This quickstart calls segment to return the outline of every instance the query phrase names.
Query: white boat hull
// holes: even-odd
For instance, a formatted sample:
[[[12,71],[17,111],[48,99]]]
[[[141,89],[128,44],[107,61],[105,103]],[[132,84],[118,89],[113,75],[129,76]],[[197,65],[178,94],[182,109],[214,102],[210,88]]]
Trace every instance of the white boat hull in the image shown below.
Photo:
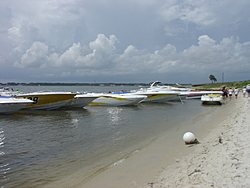
[[[32,101],[28,99],[20,99],[12,97],[0,97],[0,114],[11,114],[25,107],[33,102],[34,101]]]
[[[201,100],[203,104],[222,104],[222,100],[223,100],[222,96],[217,94],[210,94],[206,95],[202,95],[201,97]]]
[[[103,94],[98,96],[100,97],[92,101],[89,105],[106,106],[128,106],[135,105],[139,103],[144,100],[147,96],[143,95],[139,95],[121,94]]]
[[[91,95],[87,94],[79,94],[75,96],[74,99],[73,99],[68,103],[64,106],[68,107],[77,108],[82,108],[86,106],[94,100],[98,98],[98,96]]]
[[[179,92],[171,91],[150,91],[146,89],[142,89],[144,90],[140,90],[133,92],[131,92],[131,94],[140,95],[146,95],[147,97],[146,99],[141,102],[156,103],[165,103],[172,100],[176,99],[177,95],[181,94]]]
[[[179,93],[174,93],[176,94],[147,94],[146,93],[147,97],[143,102],[148,103],[164,103],[168,102],[172,100],[175,100],[178,94]]]
[[[188,94],[184,92],[183,93],[179,93],[181,94],[174,96],[176,97],[170,100],[171,101],[175,101],[173,102],[177,101],[181,101],[187,98]]]
[[[220,91],[213,91],[199,90],[195,90],[191,88],[183,88],[168,86],[164,86],[161,82],[157,81],[151,83],[150,88],[147,88],[153,91],[173,91],[182,93],[180,94],[181,96],[186,95],[186,99],[201,99],[201,96],[207,94],[222,94],[222,92]]]

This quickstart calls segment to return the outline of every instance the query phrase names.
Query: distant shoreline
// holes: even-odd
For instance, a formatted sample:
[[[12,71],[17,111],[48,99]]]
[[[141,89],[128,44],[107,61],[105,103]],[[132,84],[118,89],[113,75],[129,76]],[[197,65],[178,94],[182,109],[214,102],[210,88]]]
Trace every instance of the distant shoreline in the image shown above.
[[[4,87],[23,86],[143,86],[141,87],[145,86],[149,87],[149,83],[5,83],[7,84],[0,83],[0,86]],[[174,85],[172,84],[165,84],[168,85]]]
[[[99,83],[95,82],[91,83],[67,83],[61,82],[63,83],[57,82],[32,82],[28,83],[22,82],[8,82],[4,83],[0,83],[0,87],[9,87],[28,86],[102,86],[100,87],[109,86],[107,87],[114,86],[128,86],[145,87],[149,87],[151,83],[111,83],[113,82]],[[223,84],[227,87],[235,87],[242,88],[249,84],[250,80],[246,80],[244,81],[224,82],[203,83],[198,83],[194,84],[190,83],[189,84],[185,83],[179,83],[181,84],[173,83],[165,83],[161,83],[166,86],[185,87],[194,88],[200,90],[217,90],[221,88]]]

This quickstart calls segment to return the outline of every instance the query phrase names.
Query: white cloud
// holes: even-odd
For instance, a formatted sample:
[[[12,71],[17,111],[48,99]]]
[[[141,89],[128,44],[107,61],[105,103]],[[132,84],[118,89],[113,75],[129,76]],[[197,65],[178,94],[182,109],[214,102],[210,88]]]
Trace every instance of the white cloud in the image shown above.
[[[159,10],[159,14],[162,18],[165,23],[164,30],[168,36],[179,36],[185,33],[193,33],[199,31],[203,31],[211,29],[215,30],[220,29],[221,31],[217,31],[218,33],[223,32],[229,32],[225,30],[230,30],[231,33],[235,33],[242,25],[245,22],[249,22],[248,15],[248,8],[250,5],[250,1],[242,0],[244,1],[233,1],[235,0],[220,1],[196,0],[188,0],[186,1],[171,1],[167,3]]]
[[[14,66],[16,67],[23,68],[29,67],[27,68],[40,68],[45,67],[48,59],[47,52],[48,54],[48,48],[44,43],[38,42],[34,42],[31,47],[31,48],[27,50],[25,54],[23,54],[21,58],[21,63],[15,62]]]
[[[117,41],[117,38],[113,35],[110,36],[109,39],[104,36],[106,35],[102,34],[100,34],[96,37],[98,38],[93,42],[90,42],[89,45],[90,49],[91,49],[97,53],[104,54],[112,53],[112,52],[117,48],[114,46]]]
[[[168,43],[162,50],[157,50],[153,53],[149,53],[144,50],[139,50],[135,47],[131,45],[126,48],[123,53],[120,54],[116,53],[116,48],[117,38],[113,35],[108,38],[101,34],[94,41],[89,43],[89,49],[79,43],[73,45],[61,55],[55,53],[51,54],[48,54],[49,51],[47,46],[40,42],[35,42],[26,52],[22,57],[20,63],[15,62],[15,66],[21,68],[53,67],[57,67],[61,69],[70,69],[70,71],[65,71],[60,75],[63,77],[71,76],[74,71],[78,76],[87,75],[128,75],[147,72],[149,74],[159,74],[175,72],[182,72],[204,73],[208,71],[212,72],[220,69],[225,70],[236,69],[240,67],[245,69],[250,67],[247,62],[250,55],[249,54],[250,43],[240,44],[237,38],[232,37],[222,39],[222,41],[218,42],[206,35],[203,35],[198,38],[198,44],[190,47],[182,52],[177,52],[176,47]]]
[[[213,12],[213,8],[210,7],[208,1],[178,1],[174,2],[170,2],[170,3],[165,5],[159,12],[165,22],[165,26],[164,29],[167,35],[170,36],[174,36],[179,35],[179,34],[188,32],[188,30],[191,24],[196,25],[196,27],[209,26],[213,25],[215,22],[216,18]]]
[[[45,1],[41,0],[33,1],[24,0],[21,4],[15,0],[11,0],[7,3],[2,3],[3,17],[4,21],[1,27],[0,37],[3,42],[2,46],[7,46],[6,50],[0,47],[0,54],[1,60],[9,70],[16,69],[24,74],[26,70],[36,70],[41,77],[46,74],[53,78],[56,74],[66,78],[81,76],[104,76],[117,75],[121,78],[128,75],[134,78],[138,75],[145,75],[145,79],[162,75],[174,75],[176,80],[180,78],[177,74],[185,75],[190,79],[190,75],[199,77],[221,71],[235,72],[234,75],[244,75],[239,72],[245,72],[249,67],[249,44],[250,38],[248,30],[250,26],[249,13],[250,1],[243,0],[239,1],[230,0],[226,1],[189,0],[153,1],[113,1],[109,0],[103,1]],[[179,80],[173,82],[180,82]]]
[[[207,72],[208,71],[229,71],[236,70],[240,67],[245,69],[245,70],[250,68],[250,66],[247,59],[250,57],[250,54],[247,54],[244,52],[249,51],[250,53],[250,47],[249,42],[245,45],[239,43],[238,40],[233,37],[225,38],[219,43],[215,41],[207,36],[200,36],[198,46],[192,46],[188,49],[183,52],[183,56],[186,60],[187,63],[186,68],[190,64],[194,68],[194,72],[197,71]],[[192,71],[191,69],[188,71]]]
[[[99,34],[96,39],[95,41],[89,43],[89,46],[83,46],[82,47],[80,43],[75,43],[61,55],[56,53],[51,54],[49,58],[51,67],[52,66],[58,67],[77,68],[88,68],[86,69],[94,68],[98,69],[103,68],[107,66],[111,63],[112,59],[112,55],[114,55],[114,52],[116,48],[115,45],[116,41],[117,43],[117,38],[113,35],[112,35],[108,38],[103,35],[104,34]]]
[[[58,59],[54,59],[54,62],[53,61],[51,62],[52,64],[55,63],[56,68],[57,67],[61,67],[65,66],[67,67],[74,66],[75,64],[75,63],[79,57],[80,55],[81,57],[81,47],[80,43],[75,44],[75,42],[71,47],[62,54]]]
[[[216,21],[216,16],[214,15],[214,11],[213,6],[209,6],[212,5],[207,1],[203,0],[200,1],[189,1],[189,4],[187,3],[184,4],[182,10],[181,8],[181,12],[180,19],[185,22],[189,23],[193,23],[199,26],[209,26],[215,23]]]

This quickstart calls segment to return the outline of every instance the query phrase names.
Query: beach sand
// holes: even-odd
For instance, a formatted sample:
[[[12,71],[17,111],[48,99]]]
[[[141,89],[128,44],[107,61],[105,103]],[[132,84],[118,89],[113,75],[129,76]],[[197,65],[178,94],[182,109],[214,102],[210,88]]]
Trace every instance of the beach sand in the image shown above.
[[[142,150],[115,167],[106,170],[79,186],[83,188],[169,188],[176,187],[189,188],[212,187],[250,187],[250,138],[248,135],[250,131],[250,119],[249,110],[250,98],[243,98],[242,96],[237,99],[226,100],[227,105],[222,105],[220,112],[212,115],[208,121],[203,122],[203,125],[194,133],[200,142],[199,144],[189,145],[183,144],[182,135],[172,137],[171,143],[168,142],[171,135],[166,135],[156,139],[152,144],[150,144]],[[185,130],[177,130],[178,134]]]
[[[250,98],[245,98],[241,97],[240,99],[232,99],[230,107],[232,108],[228,117],[223,121],[218,123],[218,127],[213,130],[210,134],[201,140],[201,143],[192,148],[192,152],[188,155],[176,161],[176,163],[167,166],[159,176],[145,187],[156,188],[180,187],[184,188],[217,187],[219,188],[224,187],[245,188],[250,187],[250,139],[249,135],[250,131],[250,117],[249,112]]]

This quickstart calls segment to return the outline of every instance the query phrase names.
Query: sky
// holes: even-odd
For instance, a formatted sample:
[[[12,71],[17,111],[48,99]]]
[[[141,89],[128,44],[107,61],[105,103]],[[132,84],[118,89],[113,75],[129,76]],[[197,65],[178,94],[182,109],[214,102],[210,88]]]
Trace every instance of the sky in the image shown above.
[[[250,0],[244,0],[0,0],[0,7],[0,79],[0,83],[13,82],[21,83],[38,82],[97,83],[147,83],[158,80],[164,83],[210,83],[209,76],[214,75],[218,82],[250,80]]]

